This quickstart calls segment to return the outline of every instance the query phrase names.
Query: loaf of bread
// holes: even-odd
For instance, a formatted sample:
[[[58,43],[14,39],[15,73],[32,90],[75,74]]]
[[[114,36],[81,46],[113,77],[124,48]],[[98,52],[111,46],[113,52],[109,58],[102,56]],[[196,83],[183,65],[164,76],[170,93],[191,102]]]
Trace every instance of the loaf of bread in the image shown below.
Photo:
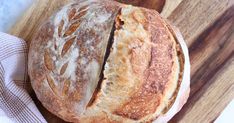
[[[155,11],[123,4],[109,0],[81,0],[65,6],[40,27],[30,45],[29,56],[29,63],[28,68],[32,86],[38,98],[42,103],[44,107],[59,117],[70,122],[92,123],[127,122],[125,123],[140,122],[167,122],[178,112],[187,100],[189,92],[189,74],[190,70],[187,48],[182,37],[177,29],[169,24]]]

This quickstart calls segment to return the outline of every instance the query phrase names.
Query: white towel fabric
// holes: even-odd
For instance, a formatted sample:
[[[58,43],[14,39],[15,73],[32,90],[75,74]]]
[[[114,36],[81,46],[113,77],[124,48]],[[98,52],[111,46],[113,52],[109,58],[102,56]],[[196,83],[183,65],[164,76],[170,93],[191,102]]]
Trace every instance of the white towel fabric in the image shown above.
[[[13,122],[22,123],[46,123],[46,121],[43,117],[39,111],[31,98],[25,89],[26,85],[30,82],[27,79],[27,47],[26,43],[22,40],[13,36],[3,33],[0,32],[0,122],[3,123],[9,123]]]

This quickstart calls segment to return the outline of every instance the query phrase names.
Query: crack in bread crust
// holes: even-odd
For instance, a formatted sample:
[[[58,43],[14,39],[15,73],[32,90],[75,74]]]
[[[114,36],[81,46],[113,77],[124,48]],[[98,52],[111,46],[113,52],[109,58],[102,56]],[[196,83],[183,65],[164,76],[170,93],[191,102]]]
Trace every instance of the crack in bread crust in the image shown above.
[[[29,54],[29,68],[32,85],[39,99],[48,110],[65,120],[75,122],[79,120],[78,116],[85,111],[85,109],[98,83],[100,72],[101,74],[101,69],[107,44],[116,13],[118,12],[119,6],[109,4],[113,2],[106,0],[98,1],[94,0],[85,1],[76,3],[72,3],[64,7],[38,30],[38,32],[31,44]]]
[[[103,63],[100,75],[99,74],[99,79],[98,84],[93,94],[93,95],[89,101],[88,105],[85,107],[89,107],[92,106],[92,105],[95,101],[96,97],[97,99],[97,94],[99,93],[101,88],[102,82],[105,78],[104,77],[104,70],[106,63],[106,62],[109,57],[113,43],[114,33],[116,29],[115,26],[115,22],[114,22],[112,27],[112,31],[110,33],[108,42],[105,52]]]
[[[74,122],[101,122],[105,123],[116,122],[149,122],[162,115],[166,112],[174,102],[180,86],[183,69],[184,60],[178,52],[182,50],[176,45],[179,45],[167,24],[156,11],[130,6],[107,0],[90,0],[71,4],[66,6],[46,23],[41,28],[31,43],[29,55],[29,72],[33,87],[39,99],[48,110],[67,121]]]
[[[146,14],[147,10],[137,8],[129,6],[124,6],[121,11],[127,13],[126,17],[123,13],[117,15],[116,24],[122,23],[120,27],[116,27],[115,38],[113,45],[113,49],[108,60],[107,61],[104,73],[106,79],[103,80],[101,90],[98,94],[96,101],[87,111],[84,115],[84,119],[92,117],[103,117],[95,114],[103,112],[112,120],[116,122],[133,122],[137,121],[141,122],[153,120],[156,117],[169,105],[170,100],[177,88],[177,83],[179,72],[179,63],[176,52],[176,42],[166,26],[157,13]],[[152,78],[153,81],[146,81],[149,79],[151,66],[158,67],[157,69],[153,69],[152,73],[156,71],[163,72],[156,78]],[[133,39],[124,39],[125,34],[129,34],[127,38],[131,37],[130,33],[135,34]],[[126,64],[131,67],[125,70],[123,64]],[[137,33],[137,28],[140,26],[141,33]],[[134,83],[134,89],[127,83]],[[158,20],[158,22],[152,23],[152,19]],[[129,76],[126,72],[131,71],[129,72],[133,75]],[[141,38],[141,34],[145,34],[143,39]],[[166,58],[167,60],[157,59],[158,58]],[[125,86],[129,91],[123,90]],[[142,52],[144,59],[140,56]],[[128,29],[129,33],[123,29]],[[151,27],[151,25],[155,25],[155,27]],[[129,47],[130,51],[126,51]],[[114,69],[112,65],[116,65]],[[111,74],[114,70],[115,74]],[[147,33],[152,31],[152,34]],[[137,25],[130,25],[135,23]],[[143,15],[149,15],[146,17]],[[170,53],[168,54],[162,54],[164,53]],[[167,78],[160,78],[163,77],[164,76]],[[128,80],[129,77],[132,80]],[[122,36],[117,37],[118,35]],[[164,70],[168,69],[168,71]]]

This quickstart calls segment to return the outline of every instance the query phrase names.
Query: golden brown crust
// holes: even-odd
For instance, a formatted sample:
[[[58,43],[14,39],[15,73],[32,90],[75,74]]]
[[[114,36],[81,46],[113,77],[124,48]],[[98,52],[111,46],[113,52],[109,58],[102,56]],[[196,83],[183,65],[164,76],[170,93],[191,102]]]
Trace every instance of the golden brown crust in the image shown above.
[[[150,51],[151,56],[148,62],[148,65],[141,76],[143,76],[142,84],[138,90],[131,96],[129,101],[124,104],[120,109],[117,109],[116,114],[120,115],[136,120],[138,120],[147,115],[152,114],[156,111],[162,101],[163,92],[167,89],[166,85],[172,81],[168,80],[174,75],[171,75],[173,70],[173,66],[176,55],[175,46],[175,41],[170,36],[170,35],[165,27],[164,23],[161,18],[156,12],[152,11],[153,12],[143,9],[141,9],[144,13],[146,19],[144,23],[138,22],[142,24],[147,32],[150,32],[150,40],[152,44]],[[137,61],[131,61],[132,66],[139,66],[135,62]],[[136,55],[132,54],[133,57],[140,57]],[[146,58],[141,57],[140,61]],[[135,48],[132,52],[134,53]],[[139,72],[138,75],[139,77]]]
[[[106,110],[113,115],[116,115],[131,119],[140,121],[152,116],[155,112],[160,113],[167,104],[162,104],[169,101],[170,97],[176,88],[178,69],[176,49],[176,43],[166,26],[165,23],[157,13],[146,10],[128,6],[122,8],[120,19],[123,23],[120,29],[115,31],[115,40],[113,46],[113,53],[110,54],[104,74],[106,75],[102,85],[102,90],[99,94],[97,104],[100,109]],[[172,90],[168,98],[164,98],[168,96],[168,90]],[[116,22],[118,27],[120,22]]]
[[[33,87],[39,99],[48,110],[67,121],[78,122],[104,122],[108,123],[125,122],[149,122],[165,114],[174,103],[178,93],[182,79],[184,58],[181,57],[182,51],[179,43],[175,40],[175,36],[166,23],[156,11],[120,4],[106,0],[89,0],[69,5],[65,7],[39,30],[31,45],[29,55],[29,73]],[[112,36],[114,37],[112,46],[109,52],[107,45]],[[111,34],[111,30],[115,23],[114,35]],[[103,60],[105,55],[107,55],[107,61]],[[97,82],[101,82],[99,88]]]
[[[31,44],[29,54],[29,73],[33,87],[39,99],[46,108],[60,117],[68,121],[77,121],[79,115],[83,112],[93,93],[98,83],[104,56],[106,48],[116,13],[118,12],[119,7],[116,5],[108,4],[111,2],[104,0],[100,1],[87,1],[71,4],[65,7],[41,27]]]

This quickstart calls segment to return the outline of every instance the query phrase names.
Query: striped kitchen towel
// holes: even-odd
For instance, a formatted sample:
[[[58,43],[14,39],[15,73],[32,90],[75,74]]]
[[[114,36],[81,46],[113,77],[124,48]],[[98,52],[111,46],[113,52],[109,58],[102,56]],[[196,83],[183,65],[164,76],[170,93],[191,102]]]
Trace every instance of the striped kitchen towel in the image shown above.
[[[41,114],[37,108],[33,101],[29,95],[26,90],[26,85],[29,85],[28,77],[27,72],[27,47],[26,43],[22,40],[13,36],[0,32],[0,122],[3,123],[15,123],[13,122],[20,123],[46,123],[46,121]]]

